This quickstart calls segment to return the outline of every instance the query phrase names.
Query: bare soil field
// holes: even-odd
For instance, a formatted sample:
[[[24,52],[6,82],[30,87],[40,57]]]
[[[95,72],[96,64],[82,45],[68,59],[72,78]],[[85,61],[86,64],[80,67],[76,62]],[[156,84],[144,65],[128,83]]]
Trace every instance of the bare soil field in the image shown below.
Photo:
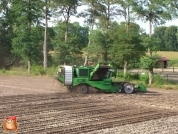
[[[178,90],[148,89],[148,93],[122,94],[124,93],[113,94],[93,92],[89,94],[85,95],[73,93],[68,93],[66,89],[59,84],[54,78],[48,77],[37,77],[15,76],[0,76],[0,122],[3,123],[5,117],[13,115],[17,117],[18,127],[19,134],[81,134],[79,133],[88,134],[154,134],[178,134]],[[4,131],[3,127],[1,127],[0,133],[6,134]],[[9,131],[9,133],[15,133],[15,131]]]

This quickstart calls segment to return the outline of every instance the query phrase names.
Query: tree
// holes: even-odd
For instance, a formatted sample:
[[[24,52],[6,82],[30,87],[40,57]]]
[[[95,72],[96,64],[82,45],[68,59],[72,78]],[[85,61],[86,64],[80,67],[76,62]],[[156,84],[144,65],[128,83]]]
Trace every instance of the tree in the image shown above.
[[[16,58],[12,55],[11,51],[12,47],[11,43],[11,39],[13,36],[13,26],[12,24],[13,20],[11,9],[11,1],[0,1],[0,21],[1,19],[0,24],[0,67],[5,67],[5,68],[10,65],[11,67],[13,63],[13,62],[15,59]]]
[[[159,67],[160,64],[159,64],[158,60],[159,56],[157,55],[153,55],[151,58],[149,55],[145,55],[147,56],[142,57],[140,61],[140,66],[144,69],[148,70],[152,70],[152,68]]]
[[[166,28],[164,36],[165,45],[168,51],[177,51],[178,49],[178,45],[177,38],[176,33],[177,35],[178,30],[177,26],[170,26]]]
[[[68,35],[69,25],[69,21],[71,16],[77,14],[77,8],[80,4],[80,1],[78,0],[67,1],[65,0],[57,1],[59,0],[53,0],[54,4],[54,10],[57,16],[59,15],[63,15],[64,20],[65,24],[65,35],[64,33],[65,39],[65,45],[68,45]],[[66,64],[65,62],[64,60],[64,64]]]
[[[44,10],[45,14],[44,12],[45,20],[45,26],[44,37],[43,52],[43,63],[44,69],[45,71],[48,65],[47,63],[48,63],[47,55],[48,51],[47,48],[48,50],[48,21],[49,17],[48,19],[49,13],[49,8],[50,0],[45,0],[45,12]]]
[[[83,12],[78,15],[86,18],[85,23],[90,26],[89,31],[89,36],[92,34],[93,29],[95,24],[96,19],[98,15],[98,13],[96,9],[98,5],[98,0],[84,0],[84,5],[88,5],[89,8],[88,8]],[[91,50],[89,50],[91,42],[90,37],[89,37],[88,46],[87,45],[87,50],[85,58],[84,66],[87,65],[90,53],[88,52]]]
[[[137,24],[133,23],[130,23],[129,34],[128,34],[126,30],[126,26],[125,22],[123,22],[117,27],[119,28],[111,28],[115,30],[114,31],[110,31],[111,33],[115,33],[114,36],[116,37],[112,38],[114,41],[114,43],[112,47],[111,54],[113,60],[111,61],[114,62],[115,66],[121,66],[118,64],[122,64],[123,66],[121,67],[126,68],[124,63],[127,62],[127,65],[133,63],[133,61],[140,59],[140,57],[144,55],[146,50],[144,46],[141,43],[140,28]],[[115,27],[116,24],[111,25]],[[125,71],[125,75],[126,77],[126,73]]]
[[[119,6],[123,9],[120,9],[120,8],[116,10],[119,15],[123,15],[125,20],[125,24],[126,30],[125,28],[127,36],[129,36],[130,32],[130,25],[132,17],[131,18],[132,9],[132,5],[131,7],[132,1],[133,0],[115,0],[118,5],[119,3]],[[128,60],[126,58],[124,61],[124,77],[126,76],[128,64]]]
[[[154,30],[154,32],[153,37],[158,38],[160,41],[161,42],[157,45],[159,46],[158,50],[161,51],[167,51],[166,44],[165,46],[165,41],[164,37],[165,31],[167,27],[165,26],[159,26],[161,27],[156,27]]]
[[[150,42],[151,40],[153,24],[157,25],[165,23],[165,20],[171,19],[171,15],[169,13],[165,8],[164,5],[165,5],[165,1],[159,0],[155,1],[149,0],[138,0],[134,2],[133,3],[133,10],[138,16],[140,18],[145,21],[149,22],[149,33],[150,41],[149,41],[147,45],[148,51],[148,53],[150,57],[151,60],[152,58],[152,48],[151,48],[153,43],[151,42]],[[151,84],[152,83],[153,69],[154,68],[150,69],[149,70],[149,84]]]
[[[165,0],[165,5],[164,6],[169,12],[169,13],[172,17],[173,18],[177,18],[178,16],[178,1],[176,0]]]
[[[101,30],[97,29],[98,30],[93,30],[91,35],[90,33],[89,39],[91,43],[90,42],[90,46],[88,46],[89,51],[90,55],[90,60],[92,60],[94,62],[105,62],[105,60],[103,59],[105,52],[105,47],[107,43],[105,36]]]
[[[110,47],[110,41],[108,33],[111,20],[112,20],[115,14],[115,5],[114,5],[115,3],[111,0],[103,0],[99,1],[98,5],[96,11],[97,9],[98,14],[97,18],[99,21],[98,25],[100,28],[101,30],[102,28],[103,35],[104,33],[106,43],[103,44],[104,51],[103,54],[103,60],[104,62],[108,62],[108,51]]]
[[[14,0],[12,4],[12,10],[14,14],[13,14],[15,19],[14,20],[14,25],[15,29],[14,32],[15,36],[12,40],[13,47],[13,51],[16,55],[20,56],[23,60],[27,61],[28,71],[29,74],[30,72],[31,62],[33,61],[34,55],[36,55],[35,51],[38,50],[37,48],[36,40],[34,34],[37,34],[32,31],[32,30],[35,26],[39,26],[40,24],[40,18],[42,15],[41,8],[42,10],[42,6],[41,2],[43,1],[30,0],[24,1]],[[38,52],[40,53],[39,50]]]
[[[88,38],[88,27],[82,27],[78,24],[80,23],[69,23],[68,36],[68,45],[65,44],[65,37],[63,36],[65,32],[65,24],[62,20],[60,23],[58,23],[57,27],[54,28],[56,32],[56,36],[55,37],[52,41],[53,41],[54,47],[56,54],[56,59],[59,65],[65,62],[67,64],[74,64],[79,63],[81,64],[81,60],[78,59],[79,56],[82,57],[82,49],[87,46]],[[80,64],[76,64],[78,65]]]

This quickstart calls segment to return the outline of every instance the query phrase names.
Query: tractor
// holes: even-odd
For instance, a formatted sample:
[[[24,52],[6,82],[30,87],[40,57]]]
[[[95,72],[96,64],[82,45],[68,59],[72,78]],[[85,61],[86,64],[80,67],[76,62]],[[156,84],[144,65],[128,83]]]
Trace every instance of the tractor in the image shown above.
[[[111,66],[112,65],[108,64],[99,63],[95,66],[82,66],[78,67],[74,66],[62,65],[57,68],[57,73],[55,77],[62,85],[67,87],[67,88],[70,92],[75,91],[85,94],[89,93],[89,91],[90,87],[91,87],[98,90],[109,93],[118,93],[123,92],[127,94],[131,94],[137,91],[142,92],[146,92],[147,90],[145,85],[141,83],[139,84],[135,84],[128,82],[122,81],[124,82],[117,82],[113,81],[113,77],[114,71]]]

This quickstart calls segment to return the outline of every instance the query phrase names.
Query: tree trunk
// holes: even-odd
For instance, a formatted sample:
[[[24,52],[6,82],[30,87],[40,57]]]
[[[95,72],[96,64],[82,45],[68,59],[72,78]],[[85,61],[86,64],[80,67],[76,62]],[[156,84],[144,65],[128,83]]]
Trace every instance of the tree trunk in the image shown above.
[[[149,34],[150,39],[152,35],[152,21],[150,19],[149,24],[149,31],[150,29]],[[151,46],[152,48],[151,44],[149,44],[148,49],[148,53],[151,57],[152,55],[152,53]]]
[[[108,53],[107,48],[104,55],[104,60],[106,64],[108,61]]]
[[[128,62],[126,61],[124,61],[124,78],[126,78],[127,70]]]
[[[124,15],[126,23],[126,33],[129,38],[129,34],[130,20],[130,9],[128,5],[128,8],[125,8],[125,15]],[[124,78],[126,78],[127,70],[128,65],[128,61],[126,58],[124,61]]]
[[[31,62],[28,58],[28,74],[30,74],[31,68]]]
[[[153,80],[153,68],[151,69],[149,69],[149,84],[152,84]]]
[[[153,68],[149,69],[149,84],[152,84],[153,80]],[[149,31],[150,29],[149,33],[150,39],[152,35],[152,21],[150,18],[149,23]],[[151,46],[152,48],[151,44],[148,44],[148,53],[150,57],[152,57],[152,53]],[[151,43],[150,41],[149,43]]]
[[[69,45],[67,44],[68,36],[68,32],[69,24],[70,12],[69,14],[70,9],[70,7],[67,14],[66,25],[65,38],[65,45]],[[66,65],[66,58],[64,61],[64,65]]]
[[[65,44],[67,44],[68,34],[68,18],[66,21],[66,25],[65,38]]]
[[[28,72],[30,75],[31,65],[31,53],[29,53],[28,56],[28,62],[27,60],[28,64],[27,62],[28,66],[27,64],[28,68]],[[31,33],[31,23],[32,23],[30,19],[28,21],[28,37],[30,37]],[[28,39],[28,45],[30,45],[30,43],[31,39]],[[29,8],[29,12],[31,9],[32,8]],[[30,0],[29,3],[31,2]]]
[[[44,39],[43,51],[44,61],[43,60],[44,70],[46,70],[47,66],[47,39],[48,41],[47,37],[48,39],[47,34],[48,30],[47,32],[48,24],[47,15],[48,13],[47,0],[45,0],[46,4],[45,15],[45,26]]]
[[[95,11],[95,7],[92,8],[93,13],[92,22],[90,27],[90,31],[89,36],[92,32],[94,27],[95,20],[95,17],[94,13]],[[89,37],[89,39],[87,49],[87,53],[85,57],[84,67],[85,66],[88,64],[89,52],[89,47],[91,42]]]
[[[68,31],[69,25],[68,27],[69,24],[70,12],[71,9],[70,6],[67,12],[66,20],[64,21],[66,21],[66,25],[65,36],[65,44],[67,44],[68,36]]]

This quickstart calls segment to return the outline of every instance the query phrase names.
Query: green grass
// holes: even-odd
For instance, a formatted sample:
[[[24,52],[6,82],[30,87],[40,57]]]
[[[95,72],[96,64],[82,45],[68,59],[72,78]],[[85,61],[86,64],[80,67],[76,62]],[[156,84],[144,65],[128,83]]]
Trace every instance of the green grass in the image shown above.
[[[56,67],[52,67],[48,68],[44,71],[43,67],[39,66],[32,66],[31,68],[31,72],[30,74],[28,73],[26,68],[20,67],[13,67],[9,70],[4,69],[6,68],[0,69],[0,75],[12,75],[17,76],[15,75],[20,76],[54,76],[56,73]]]
[[[178,52],[168,51],[159,51],[153,54],[157,54],[161,56],[161,57],[165,57],[169,59],[170,60],[174,60],[178,59]]]

